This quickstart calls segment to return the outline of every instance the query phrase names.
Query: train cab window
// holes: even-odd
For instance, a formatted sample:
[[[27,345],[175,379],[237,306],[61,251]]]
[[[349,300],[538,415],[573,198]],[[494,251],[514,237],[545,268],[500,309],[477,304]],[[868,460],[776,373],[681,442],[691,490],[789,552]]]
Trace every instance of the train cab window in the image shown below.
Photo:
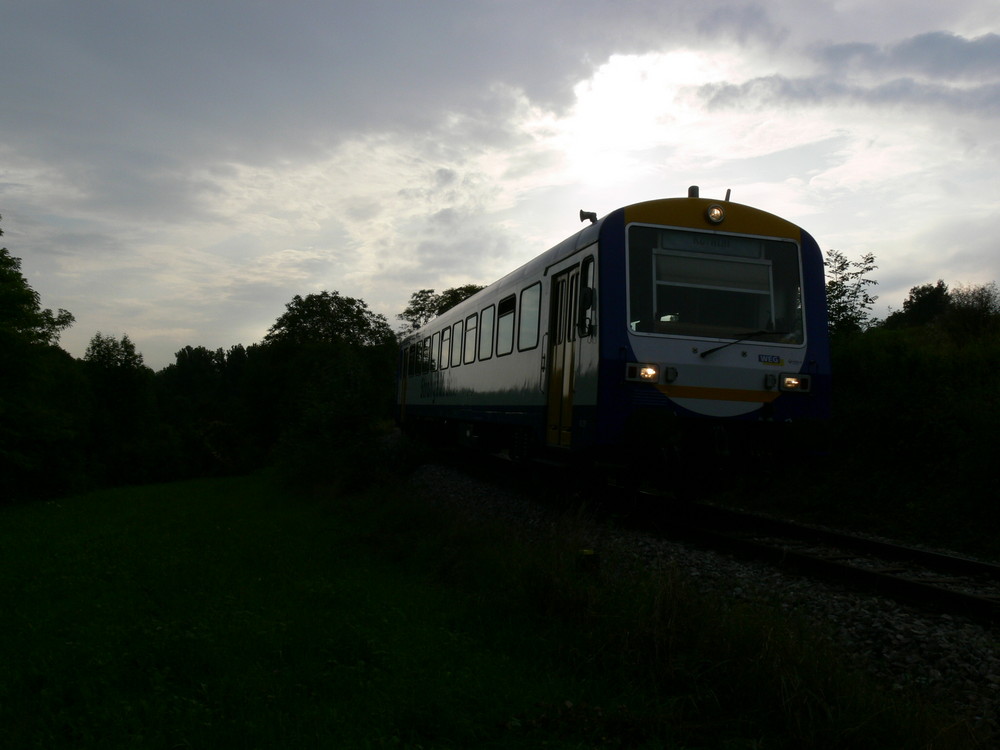
[[[472,314],[465,319],[465,325],[464,363],[469,364],[474,363],[476,356],[477,314]]]
[[[437,371],[437,367],[439,351],[438,349],[439,345],[439,334],[435,332],[431,337],[430,341],[428,370],[431,372]]]
[[[453,325],[452,330],[452,338],[453,344],[451,352],[451,367],[458,367],[462,362],[463,325],[464,321],[460,320]]]
[[[451,327],[446,327],[441,332],[441,349],[440,353],[439,366],[441,370],[447,369],[449,367],[451,356]]]
[[[514,326],[516,303],[515,295],[511,295],[498,303],[498,315],[496,345],[496,352],[499,357],[512,353],[514,341]]]
[[[802,344],[803,336],[799,250],[796,243],[759,237],[716,234],[634,225],[629,228],[629,325],[634,332],[717,338],[737,338],[754,331],[755,340],[783,343]]]
[[[479,348],[478,355],[480,361],[487,360],[491,358],[493,354],[493,344],[495,313],[495,306],[491,305],[481,311],[480,318]]]
[[[518,351],[524,351],[534,348],[538,345],[539,335],[541,290],[541,281],[521,291],[520,296],[520,309],[518,325]]]

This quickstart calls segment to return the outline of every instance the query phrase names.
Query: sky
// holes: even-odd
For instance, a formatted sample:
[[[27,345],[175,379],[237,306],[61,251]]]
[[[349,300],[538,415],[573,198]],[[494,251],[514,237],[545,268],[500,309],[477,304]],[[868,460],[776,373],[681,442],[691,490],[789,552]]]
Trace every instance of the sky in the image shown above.
[[[130,337],[151,368],[162,369],[185,345],[223,348],[260,341],[294,296],[329,290],[360,299],[395,327],[413,291],[490,283],[580,229],[579,210],[604,214],[632,202],[685,195],[689,185],[700,185],[702,197],[725,197],[778,214],[852,259],[874,253],[878,316],[901,307],[911,287],[942,279],[952,287],[1000,280],[1000,110],[1000,6],[993,0],[770,0],[760,3],[718,0],[324,0],[172,0],[0,0],[0,244],[22,260],[22,271],[46,308],[69,310],[77,318],[59,344],[79,358],[95,333]]]

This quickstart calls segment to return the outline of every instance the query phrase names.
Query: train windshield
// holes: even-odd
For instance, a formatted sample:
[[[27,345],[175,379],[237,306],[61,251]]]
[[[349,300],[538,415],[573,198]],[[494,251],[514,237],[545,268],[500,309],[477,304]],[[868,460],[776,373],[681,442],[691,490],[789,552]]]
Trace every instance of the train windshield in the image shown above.
[[[802,302],[798,245],[791,241],[707,233],[632,224],[628,232],[629,278],[629,319],[631,330],[642,333],[723,338],[739,338],[752,335],[754,340],[798,344],[803,342]]]

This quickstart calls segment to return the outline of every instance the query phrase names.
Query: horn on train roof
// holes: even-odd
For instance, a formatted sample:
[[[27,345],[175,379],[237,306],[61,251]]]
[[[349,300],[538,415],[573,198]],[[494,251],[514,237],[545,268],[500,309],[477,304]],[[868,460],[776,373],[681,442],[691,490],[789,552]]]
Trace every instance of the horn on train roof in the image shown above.
[[[580,210],[580,221],[582,222],[589,219],[592,224],[597,222],[597,216],[596,212],[587,212],[583,210]]]

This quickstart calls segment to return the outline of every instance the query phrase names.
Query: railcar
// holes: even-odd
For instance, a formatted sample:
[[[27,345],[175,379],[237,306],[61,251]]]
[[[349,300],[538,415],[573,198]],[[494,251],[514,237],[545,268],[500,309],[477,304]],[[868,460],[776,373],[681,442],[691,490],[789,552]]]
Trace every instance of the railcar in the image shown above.
[[[518,456],[573,455],[611,462],[656,465],[656,457],[686,460],[725,455],[785,455],[785,451],[818,447],[830,404],[830,364],[823,259],[816,241],[797,225],[773,214],[731,201],[702,198],[693,186],[686,197],[653,200],[616,209],[602,218],[580,211],[586,227],[407,336],[401,343],[396,414],[404,428],[428,429]]]

